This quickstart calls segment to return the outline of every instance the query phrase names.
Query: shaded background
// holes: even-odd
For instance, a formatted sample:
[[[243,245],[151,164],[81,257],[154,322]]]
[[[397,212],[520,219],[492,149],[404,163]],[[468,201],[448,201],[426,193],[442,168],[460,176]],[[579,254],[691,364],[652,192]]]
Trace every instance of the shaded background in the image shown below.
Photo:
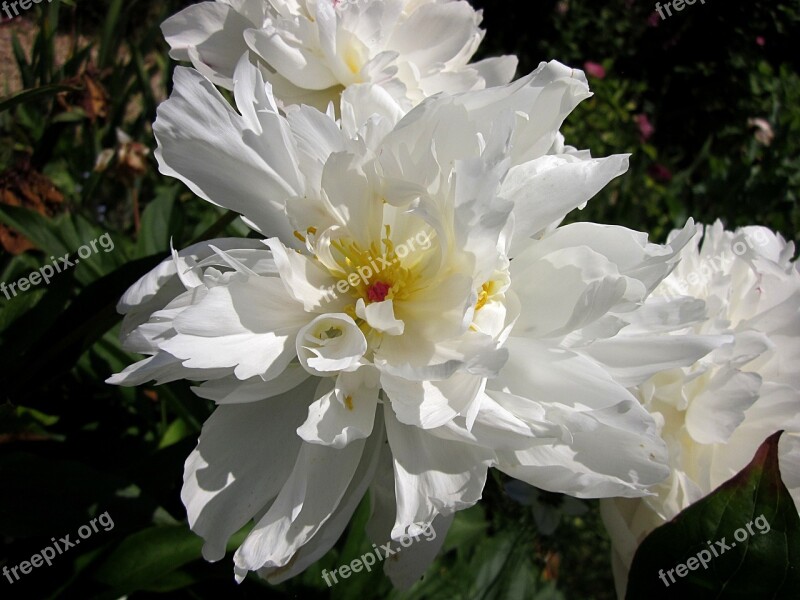
[[[379,572],[357,574],[328,591],[320,576],[370,549],[361,531],[368,509],[362,505],[349,532],[320,563],[287,584],[270,588],[253,577],[236,586],[230,557],[213,565],[200,560],[200,541],[188,531],[179,495],[183,463],[213,405],[194,396],[185,382],[132,389],[111,388],[102,381],[138,358],[120,349],[114,304],[129,285],[167,255],[171,238],[176,249],[213,236],[250,234],[241,222],[197,199],[181,184],[157,174],[151,126],[157,104],[168,95],[172,68],[157,25],[189,2],[60,1],[41,5],[0,27],[0,281],[10,283],[107,232],[114,241],[114,251],[96,253],[74,269],[9,300],[0,296],[0,566],[13,566],[106,511],[115,523],[12,585],[0,576],[0,598],[253,597],[298,598],[613,598],[607,543],[594,502],[573,501],[525,487],[511,487],[497,472],[489,479],[481,505],[460,513],[440,557],[420,584],[406,594],[395,593]],[[631,152],[631,169],[570,219],[615,223],[650,232],[656,242],[691,216],[700,221],[767,225],[796,241],[800,214],[800,78],[798,72],[800,1],[698,2],[662,21],[650,1],[476,1],[488,32],[480,56],[517,53],[523,75],[551,57],[587,71],[594,94],[570,116],[563,130],[568,143],[601,155]]]

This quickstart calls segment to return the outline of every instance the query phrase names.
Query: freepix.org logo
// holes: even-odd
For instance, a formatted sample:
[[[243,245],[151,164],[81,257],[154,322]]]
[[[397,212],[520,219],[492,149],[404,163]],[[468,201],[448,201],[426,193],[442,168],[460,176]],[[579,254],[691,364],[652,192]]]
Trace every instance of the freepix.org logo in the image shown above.
[[[110,532],[114,527],[114,521],[107,510],[86,524],[82,525],[77,532],[77,537],[71,539],[71,533],[57,539],[53,536],[51,539],[52,545],[48,545],[37,553],[32,555],[29,560],[25,560],[12,567],[3,566],[2,573],[12,585],[24,575],[31,573],[33,569],[44,565],[51,566],[55,558],[92,536],[100,531],[99,524],[104,532]]]
[[[13,1],[3,1],[0,5],[0,10],[7,18],[0,17],[0,22],[5,22],[13,19],[21,15],[22,12],[30,10],[34,5],[43,3],[44,2],[50,3],[54,0],[15,0]]]
[[[679,578],[686,577],[690,571],[694,571],[702,567],[705,571],[713,559],[736,547],[737,543],[742,543],[757,533],[764,535],[770,532],[771,527],[765,516],[762,514],[734,532],[734,541],[727,543],[725,536],[715,542],[707,541],[708,549],[703,549],[687,559],[684,563],[679,563],[673,568],[666,570],[660,569],[658,575],[666,588],[676,583],[675,573]]]
[[[371,572],[372,567],[377,563],[400,553],[402,549],[410,547],[413,543],[422,541],[431,542],[436,539],[437,534],[431,522],[416,526],[417,532],[413,534],[405,534],[399,539],[397,544],[393,547],[391,541],[380,546],[373,544],[373,549],[359,557],[354,559],[349,563],[329,572],[323,568],[322,577],[329,588],[338,583],[337,575],[342,579],[347,579],[354,573],[358,573],[364,570]]]
[[[417,249],[427,250],[433,245],[429,234],[423,231],[399,244],[394,247],[394,258],[390,261],[383,256],[369,257],[368,264],[359,267],[345,278],[327,288],[322,288],[324,299],[329,302],[334,299],[340,294],[344,294],[361,283],[366,286],[370,284],[373,276],[380,275],[382,271],[396,265],[404,258]],[[390,286],[385,283],[378,281],[373,287],[376,293],[384,297]]]
[[[109,233],[106,232],[97,239],[92,240],[78,249],[77,254],[79,258],[71,259],[69,253],[59,258],[51,256],[51,264],[46,264],[27,276],[10,283],[0,282],[0,291],[7,300],[17,296],[18,292],[25,292],[43,282],[47,285],[55,275],[74,267],[83,259],[87,259],[94,253],[99,253],[98,244],[107,253],[114,250],[114,243]]]

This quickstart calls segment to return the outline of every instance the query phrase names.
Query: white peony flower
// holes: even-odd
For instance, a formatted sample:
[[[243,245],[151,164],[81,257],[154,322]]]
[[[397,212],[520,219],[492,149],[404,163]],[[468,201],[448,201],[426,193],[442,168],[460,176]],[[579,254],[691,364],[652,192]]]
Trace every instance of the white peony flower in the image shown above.
[[[707,315],[691,327],[675,334],[728,335],[730,341],[689,367],[665,370],[638,387],[637,394],[644,406],[658,419],[662,436],[669,448],[670,478],[652,489],[656,495],[641,499],[618,499],[602,501],[603,518],[612,537],[615,580],[620,597],[624,596],[628,573],[637,546],[651,531],[718,487],[746,466],[765,439],[777,431],[786,430],[779,449],[782,475],[800,510],[800,314],[800,276],[793,261],[794,246],[764,227],[747,227],[730,233],[719,222],[707,227],[701,247],[699,237],[683,251],[681,263],[653,294],[673,303],[686,295],[706,301]]]
[[[162,29],[174,59],[193,62],[194,67],[216,84],[232,90],[235,68],[241,56],[248,51],[262,68],[263,76],[272,84],[275,97],[283,104],[309,104],[324,110],[330,101],[337,103],[342,89],[359,84],[375,84],[387,91],[406,109],[439,92],[452,93],[505,84],[512,80],[517,64],[517,57],[505,56],[469,64],[485,33],[479,26],[483,15],[462,0],[218,0],[204,2],[188,7],[163,23]]]
[[[126,346],[150,356],[109,380],[124,385],[184,378],[202,381],[195,393],[219,403],[186,465],[183,497],[193,529],[205,538],[205,558],[221,559],[228,538],[251,519],[256,524],[234,557],[238,578],[253,569],[274,583],[300,572],[330,549],[368,488],[374,509],[368,533],[379,544],[433,523],[440,545],[454,513],[479,501],[490,465],[543,489],[585,497],[638,496],[667,476],[665,448],[648,413],[627,389],[664,369],[688,366],[720,343],[704,336],[627,336],[620,350],[627,358],[621,380],[614,374],[617,333],[646,320],[667,331],[697,318],[697,302],[650,306],[645,299],[674,266],[679,250],[695,233],[691,224],[666,247],[647,243],[647,236],[624,228],[582,223],[557,228],[559,221],[627,168],[627,155],[598,159],[562,145],[558,130],[566,115],[589,94],[584,74],[552,61],[510,86],[429,99],[406,115],[381,87],[350,88],[342,95],[341,120],[305,105],[280,113],[260,70],[243,57],[234,75],[237,112],[200,72],[179,67],[172,97],[161,106],[155,128],[161,172],[179,178],[203,198],[241,213],[254,229],[268,237],[264,242],[217,240],[177,253],[131,289],[122,301]],[[438,548],[416,544],[386,566],[396,585],[409,585],[422,574]]]

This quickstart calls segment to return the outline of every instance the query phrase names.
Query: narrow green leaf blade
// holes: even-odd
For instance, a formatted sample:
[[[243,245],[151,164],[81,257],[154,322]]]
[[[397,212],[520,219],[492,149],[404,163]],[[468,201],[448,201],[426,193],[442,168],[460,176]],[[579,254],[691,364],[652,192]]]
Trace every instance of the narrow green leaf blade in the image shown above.
[[[82,87],[58,84],[53,84],[25,90],[19,92],[4,99],[0,100],[0,112],[8,110],[20,104],[35,101],[41,98],[46,98],[54,96],[61,92],[68,92],[81,91]]]

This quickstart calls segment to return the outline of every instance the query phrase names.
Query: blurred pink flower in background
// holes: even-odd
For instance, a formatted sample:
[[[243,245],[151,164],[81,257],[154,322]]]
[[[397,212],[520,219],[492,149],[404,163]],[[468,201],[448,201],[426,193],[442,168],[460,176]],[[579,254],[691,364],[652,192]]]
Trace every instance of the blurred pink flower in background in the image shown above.
[[[756,41],[757,44],[762,47],[765,46],[766,41],[764,37],[762,36],[757,36],[755,41]]]
[[[641,113],[634,116],[634,120],[639,130],[641,141],[646,142],[651,138],[655,131],[654,127],[645,113]]]
[[[654,179],[662,183],[666,183],[672,180],[673,176],[672,172],[665,166],[659,163],[655,163],[648,170],[649,175]]]
[[[584,64],[584,70],[586,74],[592,77],[599,79],[604,79],[606,75],[606,71],[604,67],[600,64],[592,61],[586,61]]]

